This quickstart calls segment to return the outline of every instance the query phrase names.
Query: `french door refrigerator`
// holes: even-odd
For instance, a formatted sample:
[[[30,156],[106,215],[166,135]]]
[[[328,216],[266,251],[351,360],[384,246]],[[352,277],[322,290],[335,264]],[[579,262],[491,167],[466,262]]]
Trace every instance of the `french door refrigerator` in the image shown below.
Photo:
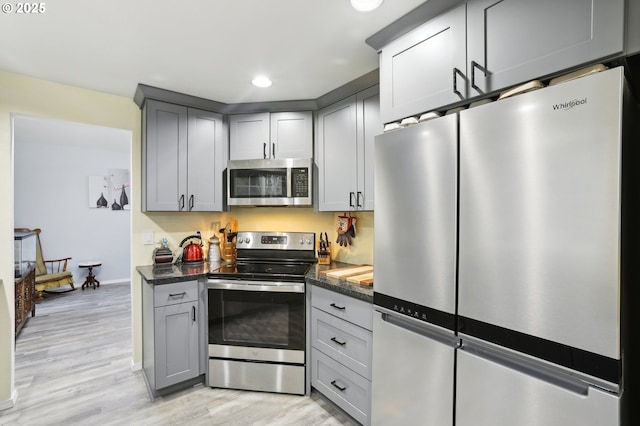
[[[372,424],[413,421],[425,425],[485,426],[528,425],[640,425],[631,407],[638,394],[630,360],[638,353],[632,334],[638,323],[638,242],[639,192],[638,110],[628,94],[622,68],[614,69],[487,104],[376,137],[376,182],[374,322],[373,335]],[[452,155],[444,155],[433,146],[451,146]],[[435,131],[451,121],[455,132]]]

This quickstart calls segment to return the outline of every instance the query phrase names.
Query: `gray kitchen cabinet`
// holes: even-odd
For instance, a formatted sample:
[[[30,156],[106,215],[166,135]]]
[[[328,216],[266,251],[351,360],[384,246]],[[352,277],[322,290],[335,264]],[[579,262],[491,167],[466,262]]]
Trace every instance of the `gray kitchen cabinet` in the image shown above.
[[[379,90],[378,86],[374,86],[355,95],[320,110],[317,116],[317,136],[315,158],[318,171],[318,204],[318,210],[323,211],[374,210],[374,137],[383,131],[380,115]]]
[[[195,280],[157,285],[152,285],[143,280],[143,356],[142,367],[149,391],[153,397],[174,391],[203,377],[205,345],[202,322],[204,305],[203,290],[204,285]]]
[[[469,99],[492,93],[533,79],[544,78],[575,67],[621,54],[624,48],[625,0],[543,0],[534,2],[527,0],[469,0],[417,28],[383,47],[380,53],[381,108],[384,123],[463,102]]]
[[[223,172],[226,166],[226,150],[227,145],[224,135],[222,115],[211,112],[153,100],[147,100],[143,112],[143,211],[223,211]]]
[[[467,95],[465,79],[466,71],[466,5],[461,5],[431,20],[384,47],[380,54],[380,89],[381,115],[384,123],[390,122],[427,111],[465,99]]]
[[[372,304],[321,287],[311,286],[311,322],[310,326],[311,340],[311,385],[355,419],[363,424],[370,424],[371,396],[372,323]]]
[[[234,160],[280,158],[311,158],[313,153],[312,112],[290,112],[243,114],[232,115],[229,119],[230,129],[230,138],[229,159]]]

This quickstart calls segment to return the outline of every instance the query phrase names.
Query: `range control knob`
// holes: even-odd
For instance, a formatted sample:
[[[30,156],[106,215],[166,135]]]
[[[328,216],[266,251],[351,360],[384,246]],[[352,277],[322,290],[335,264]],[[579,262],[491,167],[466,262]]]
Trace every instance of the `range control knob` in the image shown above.
[[[245,236],[244,241],[245,244],[249,244],[250,242],[250,237],[246,237]]]
[[[306,241],[307,246],[308,245],[311,245],[312,243],[311,239],[309,237]]]
[[[304,240],[303,238],[300,238],[299,243],[301,245],[303,245],[305,241]]]

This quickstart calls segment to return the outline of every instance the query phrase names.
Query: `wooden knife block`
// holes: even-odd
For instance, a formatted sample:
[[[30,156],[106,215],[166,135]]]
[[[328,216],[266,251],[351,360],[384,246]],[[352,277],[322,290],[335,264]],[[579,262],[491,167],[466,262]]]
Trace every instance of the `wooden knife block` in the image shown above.
[[[331,264],[331,243],[327,241],[326,245],[327,244],[326,250],[322,251],[320,250],[320,246],[318,242],[318,248],[317,253],[318,261],[317,259],[318,264],[324,264],[326,265]]]

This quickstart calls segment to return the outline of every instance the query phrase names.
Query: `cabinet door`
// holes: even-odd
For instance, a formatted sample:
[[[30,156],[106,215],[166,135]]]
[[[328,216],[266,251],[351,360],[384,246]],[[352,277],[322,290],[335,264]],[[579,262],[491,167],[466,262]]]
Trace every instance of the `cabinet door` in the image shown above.
[[[223,173],[226,163],[222,127],[223,123],[222,116],[211,112],[194,109],[188,109],[188,194],[186,211],[221,211],[223,206]]]
[[[462,100],[466,97],[465,81],[466,63],[465,5],[462,5],[433,19],[383,48],[380,56],[381,108],[382,121],[386,123],[424,112]]]
[[[358,210],[374,210],[374,170],[375,158],[374,139],[376,135],[383,133],[383,126],[380,114],[380,104],[379,87],[375,86],[362,92],[357,95],[357,117],[359,121],[357,128],[357,158],[358,170],[357,183],[356,206]]]
[[[187,186],[187,108],[182,106],[149,100],[145,104],[145,153],[143,161],[144,173],[146,181],[144,185],[143,209],[147,211],[178,211],[186,206]]]
[[[156,337],[155,358],[156,390],[199,376],[199,350],[198,301],[165,306],[155,308],[155,331]]]
[[[255,114],[245,114],[233,115],[229,117],[230,131],[230,160],[259,159],[269,158],[269,125],[269,113],[257,113]]]
[[[350,201],[355,206],[355,194],[357,183],[357,167],[356,130],[357,126],[356,113],[356,97],[353,96],[319,111],[318,116],[317,131],[318,139],[316,149],[316,159],[318,170],[318,210],[323,211],[337,211],[350,209]],[[350,197],[350,192],[354,193],[354,197]]]
[[[313,152],[312,112],[283,112],[281,113],[272,113],[270,119],[270,149],[271,158],[312,158]]]
[[[522,0],[473,0],[468,2],[467,33],[469,72],[469,81],[472,86],[470,96],[495,91],[561,70],[596,60],[621,52],[623,48],[624,20],[624,0],[542,0],[538,1]],[[473,67],[472,62],[479,64]]]

